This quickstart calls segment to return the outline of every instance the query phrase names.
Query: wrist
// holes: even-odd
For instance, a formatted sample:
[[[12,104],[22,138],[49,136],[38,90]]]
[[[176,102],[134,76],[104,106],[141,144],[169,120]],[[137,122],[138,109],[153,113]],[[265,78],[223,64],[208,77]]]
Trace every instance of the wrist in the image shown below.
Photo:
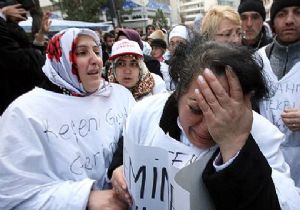
[[[5,7],[1,9],[0,10],[0,17],[4,19],[6,21],[7,20],[5,11]]]
[[[223,163],[225,163],[236,155],[242,148],[245,144],[247,140],[248,136],[249,135],[241,137],[240,138],[235,140],[235,141],[230,142],[225,140],[223,144],[219,144],[220,151]]]

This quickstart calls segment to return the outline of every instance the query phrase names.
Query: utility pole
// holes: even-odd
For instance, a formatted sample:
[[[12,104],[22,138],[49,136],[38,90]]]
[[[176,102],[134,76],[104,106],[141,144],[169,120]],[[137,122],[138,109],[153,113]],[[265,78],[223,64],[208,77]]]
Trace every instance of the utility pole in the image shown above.
[[[118,12],[117,12],[114,0],[110,0],[112,7],[112,11],[113,15],[112,20],[114,28],[116,27],[120,27],[121,26]]]

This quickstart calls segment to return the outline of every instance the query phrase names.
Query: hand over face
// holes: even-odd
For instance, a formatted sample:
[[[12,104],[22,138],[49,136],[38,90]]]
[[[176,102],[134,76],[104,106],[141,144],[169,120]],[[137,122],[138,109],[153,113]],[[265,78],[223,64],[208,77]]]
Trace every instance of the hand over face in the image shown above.
[[[300,109],[298,108],[291,108],[293,109],[288,109],[284,110],[284,111],[281,115],[283,121],[286,125],[291,131],[300,131]]]
[[[127,205],[126,203],[119,199],[115,192],[112,190],[101,190],[103,191],[97,190],[99,191],[91,191],[89,198],[88,205],[88,209],[91,210],[126,210],[128,206]]]
[[[237,77],[229,66],[226,71],[226,75],[216,77],[210,70],[206,69],[203,74],[198,77],[198,87],[195,91],[198,104],[203,113],[204,118],[210,134],[215,142],[219,145],[222,156],[224,162],[234,156],[244,145],[247,139],[251,129],[253,119],[251,106],[250,95],[244,96],[239,81]]]

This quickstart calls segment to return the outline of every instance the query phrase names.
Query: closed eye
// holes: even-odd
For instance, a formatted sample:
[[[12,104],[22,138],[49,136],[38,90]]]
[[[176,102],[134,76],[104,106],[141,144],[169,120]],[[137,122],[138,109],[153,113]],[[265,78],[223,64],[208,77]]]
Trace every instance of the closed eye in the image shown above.
[[[87,54],[87,51],[77,51],[76,54],[76,56],[83,56]]]
[[[202,113],[201,109],[197,106],[193,105],[188,105],[190,110],[193,114],[199,115],[203,114]]]

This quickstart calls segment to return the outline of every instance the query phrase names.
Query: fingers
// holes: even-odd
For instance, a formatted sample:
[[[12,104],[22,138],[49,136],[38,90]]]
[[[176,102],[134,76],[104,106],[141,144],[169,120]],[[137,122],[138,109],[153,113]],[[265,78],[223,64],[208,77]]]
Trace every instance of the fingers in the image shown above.
[[[113,185],[117,185],[115,186],[119,187],[124,190],[127,190],[127,186],[125,178],[123,172],[123,166],[121,166],[117,168],[113,171],[112,177],[112,181]]]
[[[119,197],[123,200],[129,204],[127,205],[132,205],[132,199],[129,193],[127,186],[126,181],[123,174],[123,166],[120,166],[113,171],[112,177],[111,181],[112,180],[113,189]]]
[[[209,69],[205,69],[203,73],[203,75],[199,75],[198,80],[199,89],[203,97],[202,101],[204,98],[207,104],[213,112],[220,109],[220,108],[228,106],[229,100],[228,94],[226,92],[224,88],[221,84],[217,78]],[[205,109],[201,111],[208,110],[206,105],[202,103],[203,105],[203,109]]]
[[[17,19],[18,21],[22,21],[27,19],[26,14],[26,10],[24,8],[23,9],[21,4],[16,4],[18,5],[7,6],[9,7],[3,7],[6,9],[2,11],[7,17],[7,18],[12,19]]]
[[[300,124],[298,123],[289,123],[285,125],[290,129],[290,130],[296,132],[294,131],[299,131],[300,129]]]
[[[243,92],[238,78],[230,66],[226,66],[226,71],[225,69],[226,75],[228,80],[229,88],[230,97],[234,98],[235,100],[239,101],[243,100]]]
[[[287,113],[300,112],[300,109],[296,108],[288,108],[290,109],[286,109],[283,111]]]

